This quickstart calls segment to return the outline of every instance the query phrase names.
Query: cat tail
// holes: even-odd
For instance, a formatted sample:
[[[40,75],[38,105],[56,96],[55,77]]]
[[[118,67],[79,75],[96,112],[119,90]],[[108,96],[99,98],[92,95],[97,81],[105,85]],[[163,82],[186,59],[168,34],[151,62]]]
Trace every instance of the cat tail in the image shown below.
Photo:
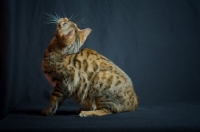
[[[134,101],[134,111],[137,110],[139,102],[138,103],[138,98],[135,94]]]

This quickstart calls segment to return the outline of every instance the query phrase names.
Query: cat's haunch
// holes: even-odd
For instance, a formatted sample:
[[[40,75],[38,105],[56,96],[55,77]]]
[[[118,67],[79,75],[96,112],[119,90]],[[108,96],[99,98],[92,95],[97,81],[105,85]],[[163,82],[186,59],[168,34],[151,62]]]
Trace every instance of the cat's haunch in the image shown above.
[[[82,30],[77,27],[77,25],[67,18],[63,18],[53,17],[56,18],[57,27],[56,28],[55,35],[46,50],[44,54],[44,58],[42,62],[42,68],[45,75],[48,80],[53,88],[50,99],[50,107],[42,111],[42,114],[49,115],[55,114],[57,109],[67,97],[74,99],[78,103],[85,109],[81,110],[79,115],[80,117],[95,116],[100,116],[109,114],[122,112],[133,111],[137,109],[138,104],[138,100],[135,92],[130,77],[111,61],[105,57],[94,50],[86,48],[81,50],[79,49],[83,44],[88,36],[91,32],[91,29],[89,28]]]

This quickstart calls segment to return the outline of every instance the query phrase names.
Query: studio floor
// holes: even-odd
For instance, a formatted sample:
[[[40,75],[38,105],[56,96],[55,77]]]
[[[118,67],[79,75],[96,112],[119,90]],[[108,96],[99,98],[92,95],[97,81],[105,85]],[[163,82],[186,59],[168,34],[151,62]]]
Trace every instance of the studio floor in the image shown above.
[[[13,112],[8,115],[2,120],[0,122],[0,131],[5,130],[14,131],[18,130],[20,131],[24,130],[35,131],[39,130],[58,131],[105,131],[103,130],[110,131],[170,131],[179,131],[177,130],[186,131],[200,131],[200,104],[192,102],[179,102],[157,106],[141,106],[134,112],[127,112],[123,113],[115,114],[99,117],[86,117],[82,118],[77,115],[76,110],[80,107],[72,102],[68,103],[72,106],[61,106],[55,115],[47,117],[40,114],[44,106],[30,105],[21,105],[16,108]]]

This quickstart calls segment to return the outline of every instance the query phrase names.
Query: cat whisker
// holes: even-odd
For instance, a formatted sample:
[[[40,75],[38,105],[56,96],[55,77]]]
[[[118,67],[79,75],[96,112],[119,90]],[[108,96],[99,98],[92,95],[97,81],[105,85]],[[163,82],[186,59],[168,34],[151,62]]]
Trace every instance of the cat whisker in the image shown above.
[[[76,21],[77,26],[82,27],[81,25],[85,24],[86,23],[84,18],[80,19],[82,20]]]
[[[83,24],[81,23],[85,22],[85,19],[83,19],[78,23]]]
[[[54,20],[56,20],[56,17],[51,14],[45,13],[44,14],[48,16]]]
[[[56,20],[58,18],[54,16],[51,17],[49,16],[45,17],[44,18],[52,20]]]
[[[76,15],[69,20],[74,21],[74,19],[78,16]]]
[[[60,18],[60,16],[56,14],[56,13],[55,11],[56,17],[57,22]]]
[[[65,13],[64,16],[66,18],[67,18]]]
[[[81,24],[86,24],[88,22],[85,22]]]
[[[77,24],[81,22],[82,18],[81,20],[77,20],[76,22]]]
[[[55,11],[55,15],[52,15],[54,14],[44,12],[44,14],[48,17],[43,17],[48,20],[43,23],[46,24],[50,24],[54,23],[54,24],[58,23],[59,19],[61,19],[61,18]],[[80,27],[82,25],[86,23],[84,18],[83,18],[79,20],[75,20],[75,19],[77,16],[76,14],[74,17],[74,12],[68,19],[71,21],[77,21],[75,22],[76,24],[76,25]],[[64,16],[66,17],[65,13]]]
[[[58,22],[55,21],[45,21],[44,24],[53,24],[51,23],[55,24]]]
[[[48,20],[44,22],[44,24],[53,23],[57,23],[57,21],[49,20]]]
[[[49,22],[45,24],[50,24],[54,23],[55,24],[57,22]]]
[[[52,20],[52,18],[44,17],[43,18],[50,20]]]
[[[51,18],[47,18],[43,17],[48,20],[46,22],[50,21],[55,22],[57,22],[57,20],[52,20]]]
[[[70,16],[69,20],[71,20],[72,16],[73,18],[74,13]]]
[[[48,18],[44,18],[48,20],[45,22],[43,22],[47,24],[54,23],[58,23],[58,21],[60,18],[59,14],[58,16],[56,12],[55,13],[56,16],[53,15],[48,13],[44,12],[45,15],[49,17]]]

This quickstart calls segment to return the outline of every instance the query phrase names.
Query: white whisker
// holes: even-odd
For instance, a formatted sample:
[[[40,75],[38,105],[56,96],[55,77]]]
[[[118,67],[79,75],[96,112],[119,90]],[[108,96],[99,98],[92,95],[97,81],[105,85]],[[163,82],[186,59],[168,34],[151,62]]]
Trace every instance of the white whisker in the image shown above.
[[[48,20],[43,23],[46,23],[51,22],[56,23],[56,21],[52,20]]]
[[[46,19],[52,20],[52,18],[50,17],[42,17]],[[54,19],[53,18],[53,20],[54,20]]]
[[[88,22],[85,22],[81,24],[86,24]]]
[[[69,20],[71,20],[72,16],[73,18],[74,13],[70,16]]]
[[[58,20],[62,18],[55,12],[55,15],[52,15],[54,14],[44,12],[44,14],[48,17],[43,17],[46,19],[48,19],[43,23],[46,24],[56,24],[60,21]],[[75,20],[75,18],[79,15],[75,15],[75,17],[73,12],[72,15],[68,18],[69,20],[74,22],[77,26],[82,27],[82,25],[86,23],[84,18],[83,18],[79,20]],[[66,17],[65,13],[64,16]]]
[[[78,16],[77,15],[75,16],[72,18],[71,17],[71,21],[75,21],[72,19],[74,19]]]
[[[82,23],[86,20],[84,19],[82,19],[78,22],[81,23]]]
[[[77,25],[77,26],[81,26],[81,25],[86,23],[84,18],[81,19],[75,22]]]
[[[56,13],[55,11],[56,16],[56,20],[57,22],[60,18]]]
[[[44,14],[48,16],[54,20],[57,18],[51,14],[45,13]]]
[[[60,18],[60,17],[55,11],[55,17],[53,14],[44,12],[44,13],[47,17],[44,18],[48,20],[43,23],[49,24],[54,23],[58,23],[58,21]]]
[[[55,24],[57,22],[48,22],[45,24],[50,24],[54,23]]]
[[[53,20],[48,20],[43,23],[52,22],[57,23],[57,21]]]
[[[63,13],[65,18],[67,18],[65,13]]]

